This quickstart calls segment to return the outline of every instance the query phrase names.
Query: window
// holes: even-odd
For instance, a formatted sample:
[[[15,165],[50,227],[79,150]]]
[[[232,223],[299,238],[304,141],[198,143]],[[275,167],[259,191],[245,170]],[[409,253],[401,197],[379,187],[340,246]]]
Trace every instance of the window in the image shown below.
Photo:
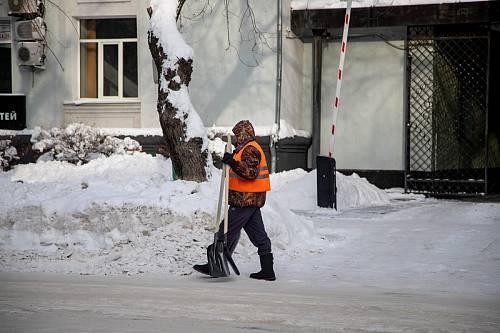
[[[0,21],[0,86],[0,93],[12,93],[12,66],[11,53],[10,20],[6,20],[4,21]]]
[[[137,33],[136,18],[119,18],[117,19],[81,19],[80,24],[80,98],[96,98],[100,99],[113,98],[138,98]]]

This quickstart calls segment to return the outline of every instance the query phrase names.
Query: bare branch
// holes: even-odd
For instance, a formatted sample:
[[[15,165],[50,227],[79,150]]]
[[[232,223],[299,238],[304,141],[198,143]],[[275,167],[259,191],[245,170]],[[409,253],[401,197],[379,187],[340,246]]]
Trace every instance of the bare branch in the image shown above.
[[[183,7],[186,1],[187,0],[179,0],[179,1],[177,9],[176,17],[176,21],[178,21]]]

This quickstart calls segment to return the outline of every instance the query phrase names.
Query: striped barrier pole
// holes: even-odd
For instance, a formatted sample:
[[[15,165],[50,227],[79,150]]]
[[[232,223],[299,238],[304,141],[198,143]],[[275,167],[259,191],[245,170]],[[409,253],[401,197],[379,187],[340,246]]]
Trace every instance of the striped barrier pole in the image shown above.
[[[329,151],[329,157],[332,157],[334,148],[334,143],[338,113],[340,108],[340,94],[343,76],[343,70],[346,52],[347,50],[347,40],[351,15],[351,10],[352,0],[348,0],[347,3],[346,13],[345,15],[343,32],[339,64],[337,76],[337,81],[333,113],[333,118],[331,132],[331,137]]]

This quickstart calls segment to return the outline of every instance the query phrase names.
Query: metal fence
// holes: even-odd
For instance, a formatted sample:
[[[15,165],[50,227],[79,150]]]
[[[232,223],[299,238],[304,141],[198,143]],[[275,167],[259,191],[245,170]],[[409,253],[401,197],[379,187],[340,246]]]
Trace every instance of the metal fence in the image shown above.
[[[487,169],[488,149],[487,145],[488,81],[488,52],[489,45],[488,30],[480,27],[459,27],[420,26],[408,28],[407,43],[407,101],[406,166],[405,189],[410,192],[444,194],[487,193]]]

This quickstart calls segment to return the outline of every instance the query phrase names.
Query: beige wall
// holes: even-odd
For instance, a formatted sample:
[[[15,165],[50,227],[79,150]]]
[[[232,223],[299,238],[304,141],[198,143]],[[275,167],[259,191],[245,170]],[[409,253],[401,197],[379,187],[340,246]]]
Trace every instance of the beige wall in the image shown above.
[[[232,1],[230,11],[234,14],[230,18],[230,33],[231,47],[227,48],[227,33],[223,2],[217,0],[201,19],[182,21],[182,34],[195,51],[194,68],[190,90],[192,102],[206,125],[230,126],[240,119],[250,119],[257,126],[272,126],[275,120],[276,52],[276,1],[252,2],[258,27],[264,34],[265,39],[252,51],[253,41],[244,41],[250,26],[248,19],[243,26],[243,39],[239,33],[241,18],[244,8],[239,1]],[[22,69],[17,66],[17,57],[13,46],[13,92],[27,94],[27,114],[28,128],[40,125],[47,127],[63,125],[68,119],[73,119],[78,111],[99,113],[99,106],[78,102],[78,49],[79,37],[73,26],[78,26],[78,18],[136,16],[138,24],[138,42],[140,121],[140,127],[159,127],[156,105],[157,86],[153,82],[152,64],[147,41],[149,22],[146,9],[150,1],[144,0],[54,0],[70,18],[72,22],[51,4],[47,3],[46,20],[50,33],[48,37],[49,45],[63,65],[64,71],[58,65],[55,57],[48,52],[45,71],[37,71],[33,77],[30,68]],[[297,129],[310,129],[310,121],[302,107],[302,68],[303,44],[297,39],[284,39],[282,97],[282,116]],[[203,0],[193,0],[186,3],[183,15],[191,17],[207,2]],[[283,26],[285,33],[289,25],[289,0],[283,0],[284,13]],[[0,16],[7,16],[7,1],[0,0]],[[72,117],[65,116],[65,111],[71,110]],[[126,122],[117,122],[115,126],[125,126]],[[110,107],[101,103],[103,112]],[[137,115],[133,115],[135,125]],[[124,109],[131,110],[125,104]]]
[[[404,103],[403,99],[404,79],[404,51],[396,49],[381,41],[349,42],[346,58],[341,96],[341,105],[337,123],[337,130],[334,153],[338,168],[348,169],[402,170],[404,153]],[[339,54],[340,43],[327,43],[323,50],[321,140],[321,154],[328,154],[332,117],[332,107],[334,100]],[[303,106],[304,110],[311,110],[311,83],[312,55],[311,44],[305,44],[304,57],[304,91]],[[403,41],[393,42],[402,48]]]

